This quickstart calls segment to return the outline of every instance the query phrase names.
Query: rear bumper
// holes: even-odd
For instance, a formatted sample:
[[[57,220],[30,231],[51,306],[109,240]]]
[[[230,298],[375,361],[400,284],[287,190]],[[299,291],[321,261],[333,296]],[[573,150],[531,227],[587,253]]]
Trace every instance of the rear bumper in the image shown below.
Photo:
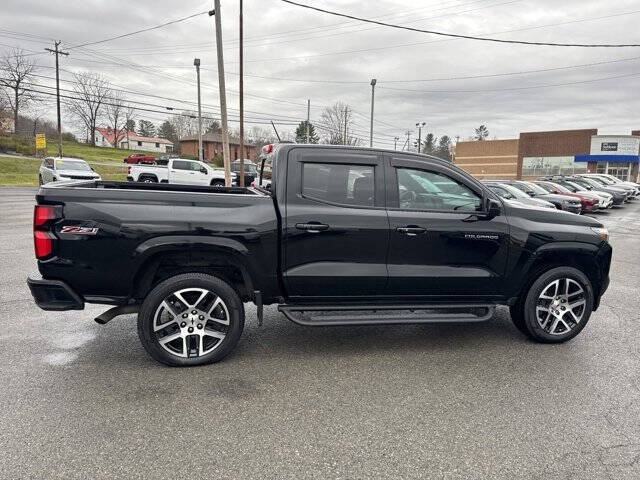
[[[47,280],[42,278],[40,274],[34,273],[27,278],[27,283],[35,302],[41,309],[46,310],[60,311],[65,310],[80,310],[84,309],[84,300],[68,285],[65,282],[57,280]]]

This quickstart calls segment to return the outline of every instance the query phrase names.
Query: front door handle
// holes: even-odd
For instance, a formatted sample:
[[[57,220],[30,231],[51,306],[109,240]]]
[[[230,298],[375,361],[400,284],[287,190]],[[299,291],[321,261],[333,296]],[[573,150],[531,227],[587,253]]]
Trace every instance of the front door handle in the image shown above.
[[[415,226],[407,226],[405,227],[397,227],[396,230],[397,231],[408,236],[417,236],[418,234],[422,234],[426,232],[426,228]]]
[[[306,231],[310,233],[320,233],[321,231],[325,231],[329,229],[329,225],[311,222],[312,223],[298,223],[295,225],[296,229]]]

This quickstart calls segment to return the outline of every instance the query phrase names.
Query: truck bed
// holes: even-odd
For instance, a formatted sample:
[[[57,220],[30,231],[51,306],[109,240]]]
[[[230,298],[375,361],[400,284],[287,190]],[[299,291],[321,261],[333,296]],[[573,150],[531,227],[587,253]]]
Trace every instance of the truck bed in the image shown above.
[[[263,189],[258,189],[250,187],[215,187],[203,185],[186,185],[180,184],[158,183],[126,182],[104,181],[95,181],[82,182],[77,181],[71,182],[49,183],[41,188],[48,190],[50,188],[54,192],[60,189],[85,189],[142,191],[153,192],[170,192],[224,194],[247,195],[268,196],[268,192]]]

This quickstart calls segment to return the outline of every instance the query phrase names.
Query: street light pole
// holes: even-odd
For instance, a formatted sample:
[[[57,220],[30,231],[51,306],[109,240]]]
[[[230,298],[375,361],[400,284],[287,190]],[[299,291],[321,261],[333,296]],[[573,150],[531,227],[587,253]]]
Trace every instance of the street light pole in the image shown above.
[[[222,32],[220,10],[220,0],[214,0],[214,10],[209,11],[209,16],[215,16],[215,29],[217,53],[217,58],[219,82],[219,89],[221,113],[224,170],[225,174],[225,187],[231,187],[231,181],[229,141],[228,120],[227,116],[226,93],[225,79],[224,72],[224,63],[222,39]]]
[[[198,111],[198,160],[203,162],[203,158],[202,131],[202,125],[201,102],[201,98],[200,75],[200,61],[199,57],[194,59],[194,64],[196,68],[197,76],[197,89]]]
[[[375,86],[377,82],[376,78],[372,79],[370,84],[371,86],[371,108],[370,129],[370,147],[374,146],[373,145],[373,132],[374,110],[374,98]]]
[[[421,148],[421,133],[422,127],[424,127],[426,123],[424,122],[420,122],[422,123],[416,123],[416,125],[418,128],[418,138],[417,149],[417,153],[422,153],[420,152]]]

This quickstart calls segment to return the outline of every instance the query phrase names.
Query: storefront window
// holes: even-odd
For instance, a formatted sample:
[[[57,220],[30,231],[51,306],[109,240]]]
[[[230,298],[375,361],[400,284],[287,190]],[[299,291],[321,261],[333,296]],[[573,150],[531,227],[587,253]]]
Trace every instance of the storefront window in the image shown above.
[[[629,178],[630,164],[608,163],[608,171],[607,173],[616,177],[626,182]]]
[[[606,174],[607,172],[607,163],[598,163],[596,169],[596,173],[602,174]]]
[[[529,176],[564,175],[569,175],[577,173],[587,173],[587,164],[584,162],[574,162],[574,156],[567,156],[565,157],[524,157],[523,161],[522,176]]]

